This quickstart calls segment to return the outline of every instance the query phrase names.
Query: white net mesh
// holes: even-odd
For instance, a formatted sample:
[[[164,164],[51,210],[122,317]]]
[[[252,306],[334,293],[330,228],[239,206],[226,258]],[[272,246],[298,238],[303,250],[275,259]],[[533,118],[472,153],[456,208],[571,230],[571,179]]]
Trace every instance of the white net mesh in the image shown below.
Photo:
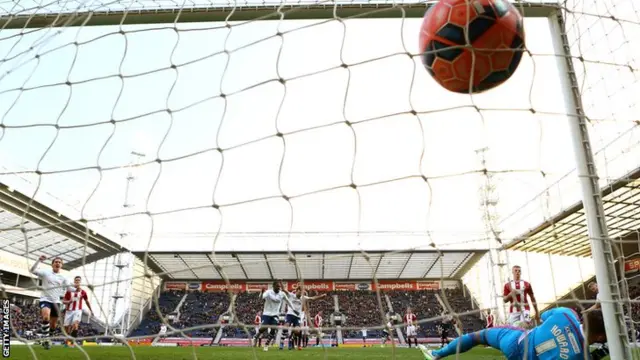
[[[310,332],[311,344],[362,344],[362,330],[367,330],[365,344],[379,344],[390,319],[394,330],[388,356],[397,357],[396,345],[406,345],[407,328],[401,322],[408,306],[417,315],[419,341],[440,343],[441,327],[453,322],[449,337],[483,328],[489,308],[499,324],[506,322],[510,311],[502,302],[503,284],[512,279],[511,266],[521,265],[524,278],[533,284],[539,311],[558,303],[573,306],[593,294],[572,291],[594,275],[583,209],[575,206],[581,199],[568,123],[577,113],[555,11],[566,21],[565,31],[603,188],[610,234],[620,264],[629,263],[620,283],[626,310],[635,325],[637,288],[638,224],[638,70],[640,15],[632,0],[517,4],[524,13],[527,51],[517,72],[505,85],[474,96],[447,93],[432,80],[421,64],[417,40],[426,3],[346,2],[248,2],[244,3],[151,1],[2,3],[0,42],[0,141],[2,196],[1,240],[3,272],[17,275],[2,278],[5,295],[36,316],[15,315],[14,334],[41,358],[44,354],[33,344],[40,320],[26,298],[38,295],[27,270],[39,256],[61,257],[66,264],[64,277],[83,276],[94,312],[91,323],[81,325],[84,340],[119,341],[134,348],[142,343],[175,344],[247,345],[255,332],[253,320],[264,304],[257,294],[277,279],[290,291],[300,282],[307,286],[309,296],[328,295],[307,305],[311,330],[315,315],[323,316],[322,332]],[[64,340],[65,332],[52,334],[54,341]],[[255,350],[237,356],[261,356]]]

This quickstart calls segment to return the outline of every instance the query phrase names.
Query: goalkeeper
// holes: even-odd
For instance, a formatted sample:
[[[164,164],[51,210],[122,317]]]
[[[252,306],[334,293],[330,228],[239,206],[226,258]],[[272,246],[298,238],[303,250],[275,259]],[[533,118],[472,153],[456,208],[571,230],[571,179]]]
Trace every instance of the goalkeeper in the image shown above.
[[[487,345],[501,351],[508,360],[532,359],[547,360],[569,360],[591,358],[583,353],[587,348],[578,316],[573,310],[566,308],[556,308],[541,314],[542,324],[529,331],[520,328],[510,327],[495,327],[464,335],[456,339],[446,346],[438,350],[429,350],[422,345],[419,346],[427,360],[436,360],[468,351],[477,345]],[[589,345],[595,342],[606,343],[605,327],[601,312],[595,311],[584,315],[585,323],[589,330],[587,341]],[[596,354],[592,358],[598,358]]]

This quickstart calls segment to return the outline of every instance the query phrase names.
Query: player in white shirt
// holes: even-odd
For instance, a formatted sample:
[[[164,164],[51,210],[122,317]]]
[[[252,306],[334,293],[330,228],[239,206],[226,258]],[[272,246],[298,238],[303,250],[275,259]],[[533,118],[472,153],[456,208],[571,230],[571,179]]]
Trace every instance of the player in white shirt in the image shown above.
[[[384,347],[387,341],[391,341],[393,336],[393,330],[394,328],[390,320],[382,330],[382,342],[381,347]]]
[[[318,299],[319,299],[327,295],[325,294],[319,296],[311,297],[304,295],[302,287],[298,286],[294,294],[289,292],[288,296],[290,303],[287,309],[285,324],[285,330],[282,332],[287,331],[286,325],[290,328],[289,335],[289,343],[288,348],[290,350],[297,346],[298,350],[301,350],[301,341],[302,339],[300,329],[301,314],[303,313],[303,307],[306,307],[307,302]],[[281,342],[284,342],[284,336],[282,336]]]
[[[42,290],[39,305],[42,319],[41,328],[41,336],[46,339],[42,343],[45,349],[49,350],[51,345],[48,339],[51,331],[56,328],[58,319],[61,309],[62,300],[67,290],[74,290],[72,283],[60,273],[63,263],[62,259],[57,257],[52,260],[52,269],[38,269],[38,265],[43,261],[46,260],[46,256],[40,256],[29,271],[36,276],[42,281]]]
[[[363,343],[363,347],[366,347],[367,331],[366,327],[365,329],[364,327],[361,331]]]
[[[158,336],[159,339],[163,339],[166,335],[167,331],[167,327],[166,324],[162,324],[160,327],[159,331]]]
[[[283,288],[279,282],[273,282],[272,289],[267,290],[262,293],[262,297],[265,301],[261,319],[261,328],[255,336],[253,340],[254,347],[258,343],[258,339],[270,328],[274,329],[268,332],[267,340],[264,347],[264,351],[268,351],[268,348],[272,340],[274,340],[279,322],[278,320],[283,300],[290,306],[292,306],[288,296],[289,293]]]
[[[407,325],[406,329],[407,335],[407,341],[409,345],[410,348],[411,346],[411,340],[414,340],[416,346],[418,345],[417,340],[417,328],[415,324],[411,323],[412,324]]]

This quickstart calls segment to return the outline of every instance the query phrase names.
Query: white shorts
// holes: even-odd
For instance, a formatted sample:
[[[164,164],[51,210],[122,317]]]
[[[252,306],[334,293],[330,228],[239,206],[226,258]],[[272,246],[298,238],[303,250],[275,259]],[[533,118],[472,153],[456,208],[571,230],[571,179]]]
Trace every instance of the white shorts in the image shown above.
[[[82,315],[82,310],[67,310],[65,315],[64,322],[64,326],[70,326],[74,323],[76,322],[80,323]]]
[[[260,326],[256,326],[254,329],[256,333],[258,333],[260,329]]]
[[[407,332],[407,336],[412,337],[413,337],[417,336],[416,327],[414,326],[408,326],[406,330]]]
[[[517,311],[509,314],[508,319],[509,326],[510,325],[512,325],[519,321],[527,321],[527,322],[531,320],[530,315],[530,311],[528,310],[524,310],[520,311]]]

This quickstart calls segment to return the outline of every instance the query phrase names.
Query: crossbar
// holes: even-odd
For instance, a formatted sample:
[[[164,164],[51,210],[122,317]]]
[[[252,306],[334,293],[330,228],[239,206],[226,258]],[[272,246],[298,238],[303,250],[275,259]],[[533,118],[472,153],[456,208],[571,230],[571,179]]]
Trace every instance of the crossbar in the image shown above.
[[[72,26],[92,26],[181,23],[261,20],[300,20],[345,18],[421,18],[432,4],[423,3],[419,4],[386,4],[365,3],[361,4],[327,4],[256,6],[226,6],[153,9],[83,12],[73,13],[46,13],[11,15],[0,16],[0,29],[12,29]],[[557,3],[516,3],[517,7],[525,17],[547,17],[559,8]]]

